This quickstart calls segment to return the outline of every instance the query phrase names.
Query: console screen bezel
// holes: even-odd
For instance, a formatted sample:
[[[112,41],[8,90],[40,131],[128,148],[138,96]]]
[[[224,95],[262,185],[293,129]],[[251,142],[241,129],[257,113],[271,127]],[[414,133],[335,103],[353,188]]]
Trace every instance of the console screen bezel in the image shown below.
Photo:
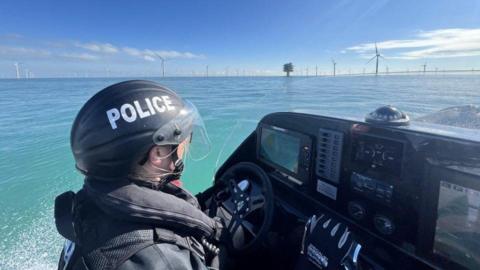
[[[459,186],[480,191],[480,175],[475,175],[444,167],[429,165],[427,169],[427,175],[424,187],[423,194],[425,194],[423,201],[420,218],[421,216],[418,238],[418,248],[420,253],[429,260],[448,269],[467,269],[466,267],[453,260],[434,252],[435,244],[435,238],[438,214],[438,207],[440,196],[440,185],[441,181],[447,182]]]
[[[264,124],[260,124],[257,129],[257,137],[256,156],[258,160],[273,168],[278,171],[295,179],[300,182],[294,182],[299,185],[307,185],[309,181],[312,155],[312,139],[308,135],[280,127],[269,125]],[[261,144],[262,132],[266,129],[275,132],[279,132],[299,139],[298,160],[297,172],[296,173],[285,168],[280,165],[262,157],[260,153],[261,148]]]
[[[389,137],[386,137],[375,134],[370,133],[366,134],[358,133],[354,133],[355,138],[351,142],[352,151],[350,159],[350,163],[355,164],[354,170],[363,172],[368,171],[373,171],[378,174],[389,175],[397,177],[401,177],[403,174],[406,149],[406,145],[405,141]],[[365,143],[371,141],[379,141],[383,142],[383,145],[388,144],[395,144],[394,147],[400,147],[400,149],[396,149],[398,153],[399,157],[396,161],[395,168],[388,166],[383,167],[379,167],[371,166],[375,163],[364,160],[357,159],[357,153],[359,149],[361,142]]]

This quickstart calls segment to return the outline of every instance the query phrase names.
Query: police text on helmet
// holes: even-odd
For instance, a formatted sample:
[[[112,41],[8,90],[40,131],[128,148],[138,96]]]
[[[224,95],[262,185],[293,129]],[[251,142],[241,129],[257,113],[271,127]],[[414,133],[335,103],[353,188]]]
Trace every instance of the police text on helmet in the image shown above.
[[[117,121],[121,118],[125,121],[130,123],[136,121],[138,117],[143,118],[151,116],[156,114],[157,112],[160,113],[167,111],[175,110],[175,106],[173,106],[169,96],[160,96],[162,97],[155,96],[151,98],[145,98],[144,102],[149,110],[143,110],[141,105],[138,100],[133,101],[133,105],[129,103],[126,103],[120,106],[120,109],[114,108],[106,111],[107,117],[112,129],[117,129]]]

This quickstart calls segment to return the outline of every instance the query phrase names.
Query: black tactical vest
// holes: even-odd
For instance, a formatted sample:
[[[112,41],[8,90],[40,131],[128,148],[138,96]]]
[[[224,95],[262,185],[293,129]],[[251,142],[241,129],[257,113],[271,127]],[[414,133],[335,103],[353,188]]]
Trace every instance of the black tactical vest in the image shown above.
[[[89,189],[84,187],[76,194],[70,191],[57,197],[55,203],[55,219],[58,232],[67,239],[67,241],[59,262],[59,269],[116,269],[139,251],[158,244],[171,244],[190,251],[195,256],[204,262],[205,255],[203,247],[193,236],[202,230],[191,230],[191,234],[179,225],[179,231],[175,230],[175,223],[142,222],[135,219],[130,219],[131,213],[125,218],[120,211],[114,215],[107,213],[98,206],[98,201],[90,195]],[[162,212],[161,214],[170,215]]]

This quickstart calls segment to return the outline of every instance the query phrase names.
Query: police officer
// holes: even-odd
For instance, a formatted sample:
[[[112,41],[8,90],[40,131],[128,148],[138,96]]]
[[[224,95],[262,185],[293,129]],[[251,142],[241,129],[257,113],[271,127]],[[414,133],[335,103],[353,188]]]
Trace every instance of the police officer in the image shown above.
[[[219,239],[222,229],[221,222],[202,213],[196,198],[178,185],[183,168],[183,159],[197,149],[206,149],[205,145],[196,146],[195,138],[208,142],[201,120],[195,107],[172,91],[153,82],[135,80],[123,82],[107,87],[92,97],[82,108],[75,119],[71,132],[71,146],[77,168],[85,177],[83,188],[76,193],[70,191],[57,196],[55,204],[55,219],[57,230],[66,240],[59,264],[59,269],[206,269],[206,257],[219,251],[211,242]]]

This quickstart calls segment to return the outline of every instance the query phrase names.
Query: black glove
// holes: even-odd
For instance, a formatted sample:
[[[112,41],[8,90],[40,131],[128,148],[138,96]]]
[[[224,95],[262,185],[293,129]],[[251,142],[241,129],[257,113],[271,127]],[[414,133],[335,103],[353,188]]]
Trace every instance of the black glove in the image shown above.
[[[357,269],[357,260],[361,247],[354,239],[353,235],[346,225],[324,214],[319,217],[314,215],[306,222],[305,229],[301,250],[301,259],[297,265],[297,269],[319,269],[334,270],[341,269],[352,270]]]
[[[214,230],[213,234],[211,238],[214,242],[219,243],[224,241],[226,236],[225,229],[224,221],[219,217],[215,217],[213,218],[214,222]]]

